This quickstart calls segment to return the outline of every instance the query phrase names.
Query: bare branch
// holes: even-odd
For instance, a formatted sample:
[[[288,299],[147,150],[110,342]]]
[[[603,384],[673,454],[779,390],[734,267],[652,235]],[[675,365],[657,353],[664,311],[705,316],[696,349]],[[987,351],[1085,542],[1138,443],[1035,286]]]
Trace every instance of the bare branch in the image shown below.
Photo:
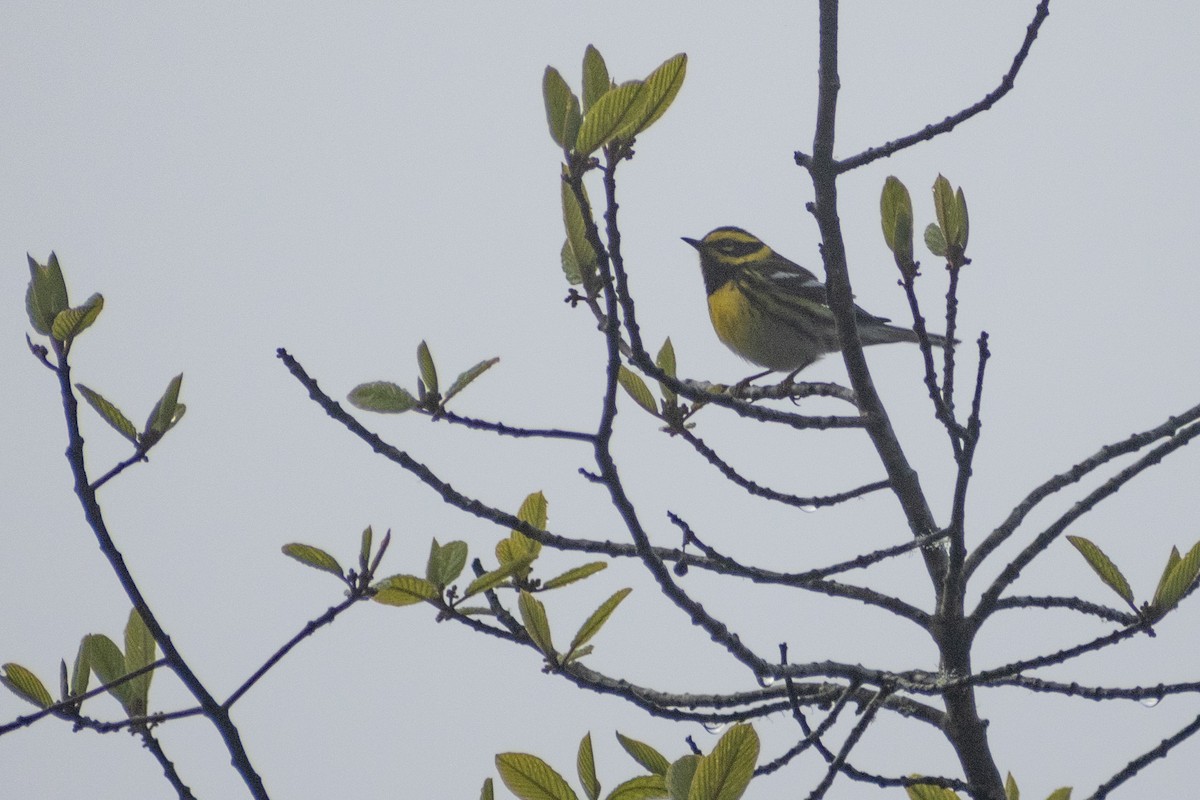
[[[881,158],[888,157],[904,149],[948,132],[961,123],[989,109],[1013,89],[1017,75],[1025,62],[1043,23],[1049,15],[1049,0],[1041,0],[1036,8],[1034,17],[1027,27],[1026,35],[1008,70],[1002,78],[996,89],[984,96],[981,100],[936,124],[926,126],[922,130],[886,143],[876,148],[869,148],[861,153],[842,160],[837,165],[838,171],[842,173],[861,167]],[[804,165],[804,157],[797,152],[797,163]]]

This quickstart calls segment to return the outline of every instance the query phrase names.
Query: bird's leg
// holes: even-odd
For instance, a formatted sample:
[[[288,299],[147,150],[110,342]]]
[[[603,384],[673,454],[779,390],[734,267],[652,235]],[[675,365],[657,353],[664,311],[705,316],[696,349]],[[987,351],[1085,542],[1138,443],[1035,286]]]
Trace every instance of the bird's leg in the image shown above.
[[[740,399],[740,395],[749,387],[752,382],[769,374],[775,370],[766,370],[762,372],[756,373],[743,379],[730,388],[730,395]]]

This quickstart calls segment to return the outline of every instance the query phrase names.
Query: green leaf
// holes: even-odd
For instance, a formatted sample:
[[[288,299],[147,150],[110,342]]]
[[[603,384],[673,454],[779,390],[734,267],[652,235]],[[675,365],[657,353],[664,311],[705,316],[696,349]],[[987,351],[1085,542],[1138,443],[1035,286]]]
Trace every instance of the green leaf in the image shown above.
[[[1060,787],[1052,792],[1047,798],[1047,800],[1070,800],[1072,788],[1070,787]]]
[[[505,564],[496,570],[480,575],[471,582],[463,594],[463,600],[472,596],[495,588],[516,573],[528,569],[532,559],[522,558]]]
[[[102,634],[89,634],[84,639],[88,662],[101,684],[110,684],[125,676],[127,672],[125,656],[110,638]],[[109,693],[128,711],[132,697],[129,681],[108,689]]]
[[[142,449],[147,450],[159,441],[167,431],[176,425],[183,415],[184,407],[178,403],[178,397],[181,387],[182,373],[172,378],[163,394],[153,408],[147,420],[146,425],[139,439]]]
[[[423,339],[419,344],[417,351],[417,358],[420,378],[426,390],[431,393],[438,394],[438,382],[436,370],[430,351],[426,342]]]
[[[633,589],[625,588],[614,593],[593,612],[580,628],[571,643],[568,653],[572,653],[592,639],[606,622],[616,608]]]
[[[676,355],[670,337],[667,337],[657,355],[655,363],[664,372],[673,378],[677,377],[676,370]],[[659,381],[660,389],[667,404],[673,406],[677,401],[676,393]]]
[[[578,749],[576,765],[579,779],[589,800],[597,800],[601,790],[601,786],[596,775],[592,743],[589,731],[582,739]]]
[[[1020,800],[1020,793],[1017,784],[1013,776],[1010,771],[1006,776],[1005,787],[1006,800]]]
[[[895,176],[890,176],[885,180],[880,203],[883,234],[888,247],[893,252],[898,266],[905,270],[910,269],[913,261],[913,214],[911,198],[905,185]]]
[[[544,605],[529,592],[521,590],[518,600],[518,607],[523,624],[533,642],[550,661],[554,662],[556,656],[552,641],[551,633]]]
[[[916,784],[905,787],[906,791],[910,800],[960,800],[957,793],[947,788],[928,784]]]
[[[587,228],[583,209],[569,181],[564,178],[560,182],[561,199],[564,225],[567,236],[567,245],[571,251],[571,262],[569,266],[564,256],[563,268],[570,283],[572,277],[571,266],[578,273],[579,279],[589,296],[598,294],[598,257],[596,251],[587,239]],[[588,200],[586,188],[581,186],[585,201]]]
[[[90,681],[91,668],[88,658],[88,651],[86,647],[86,637],[81,641],[72,670],[69,689],[70,695],[74,697],[87,693]]]
[[[1170,610],[1179,602],[1195,582],[1200,570],[1200,541],[1182,558],[1174,559],[1174,564],[1170,567],[1169,572],[1165,571],[1151,606],[1161,614]]]
[[[468,555],[468,547],[466,543],[461,541],[450,542],[445,545],[439,545],[435,538],[431,543],[431,549],[427,567],[427,579],[437,587],[443,588],[451,584],[461,573],[465,566]]]
[[[614,133],[613,138],[628,139],[635,137],[650,127],[663,115],[674,100],[682,85],[686,74],[687,54],[680,53],[667,60],[655,70],[643,81],[631,111],[627,115],[628,121]]]
[[[583,117],[575,144],[575,152],[580,156],[587,156],[613,139],[618,132],[624,130],[633,131],[642,118],[642,110],[635,108],[643,83],[639,81],[629,81],[610,89],[597,100]]]
[[[673,800],[687,800],[695,772],[701,760],[701,756],[695,755],[687,755],[678,759],[669,766],[665,778],[669,796]]]
[[[618,381],[622,388],[643,408],[655,416],[659,416],[656,402],[644,380],[623,365],[619,366]]]
[[[581,580],[606,568],[608,562],[591,562],[571,569],[543,583],[541,587],[543,591],[559,588]]]
[[[359,565],[360,573],[365,574],[369,568],[370,563],[373,535],[372,527],[368,526],[363,532],[361,538],[359,558]]]
[[[397,606],[405,606],[439,598],[440,594],[439,588],[429,581],[413,575],[401,574],[382,579],[372,587],[376,590],[372,599],[381,604]]]
[[[26,306],[31,325],[40,334],[50,336],[56,316],[70,306],[64,278],[55,253],[51,252],[46,265],[40,265],[31,256],[27,256],[31,277],[26,296]]]
[[[560,259],[563,272],[570,286],[580,285],[583,281],[582,272],[569,239],[565,239],[560,254]]]
[[[530,563],[539,556],[542,544],[513,528],[509,537],[497,543],[495,551],[498,561],[503,565],[514,561],[525,560]],[[517,513],[518,519],[539,530],[544,530],[547,522],[548,503],[543,493],[539,491],[528,495],[523,501]]]
[[[581,115],[579,101],[560,74],[555,68],[548,66],[544,74],[543,85],[543,93],[550,133],[553,141],[565,150],[570,150],[574,147],[580,127]]]
[[[3,674],[0,674],[0,681],[11,691],[19,697],[43,709],[53,705],[54,701],[42,682],[29,670],[18,664],[9,662],[3,665]]]
[[[338,561],[331,555],[320,548],[300,543],[289,543],[280,548],[283,554],[317,570],[325,571],[340,577],[344,577],[344,572]]]
[[[1114,563],[1092,542],[1084,537],[1072,536],[1066,536],[1067,540],[1077,549],[1106,585],[1113,589],[1129,605],[1134,606],[1133,594],[1129,583]]]
[[[626,752],[639,764],[653,774],[665,776],[670,764],[664,756],[651,746],[639,741],[625,736],[619,732],[615,732],[617,739]]]
[[[750,724],[739,724],[731,727],[721,738],[711,752],[702,758],[694,775],[689,800],[738,800],[744,793],[752,777],[759,752],[759,738]]]
[[[453,397],[459,393],[477,378],[501,360],[497,356],[480,362],[460,374],[451,385],[444,396],[442,402],[443,406]]]
[[[625,781],[614,788],[607,796],[606,800],[650,800],[654,798],[668,798],[668,793],[665,776],[659,775],[644,775],[635,777]]]
[[[604,93],[608,91],[612,84],[604,59],[599,52],[593,45],[589,44],[586,49],[583,60],[582,78],[583,96],[583,110],[585,114]]]
[[[586,645],[579,648],[563,658],[563,663],[573,663],[578,661],[585,657],[589,656],[594,650],[593,645]]]
[[[929,248],[929,251],[939,258],[945,258],[947,253],[946,244],[946,234],[942,233],[942,229],[938,227],[936,223],[931,222],[925,229],[925,246]]]
[[[960,250],[965,251],[969,238],[969,216],[965,196],[960,186],[956,193],[956,203],[958,211],[958,215],[961,221],[961,233],[959,238],[954,242],[959,245]]]
[[[358,385],[348,395],[348,401],[357,408],[378,413],[402,413],[420,405],[417,399],[405,389],[394,383],[383,381],[377,381]]]
[[[156,641],[136,608],[131,610],[125,631],[125,661],[126,673],[137,671],[153,663],[156,657]],[[144,716],[148,711],[148,694],[153,674],[153,670],[129,681],[129,704],[127,708],[131,716]]]
[[[548,502],[543,492],[539,491],[527,495],[518,510],[517,517],[522,521],[539,530],[545,529],[548,519]]]
[[[65,309],[56,315],[51,327],[51,335],[58,341],[65,342],[73,339],[93,324],[103,309],[104,301],[102,296],[98,293],[92,295],[83,305],[72,308]]]
[[[486,778],[481,790],[480,800],[494,800],[494,790],[492,778]]]
[[[496,766],[502,780],[508,788],[521,800],[578,800],[577,795],[560,775],[544,761],[536,756],[520,753],[500,753],[495,758]]]
[[[138,445],[138,432],[133,424],[119,409],[96,392],[78,382],[76,386],[85,400],[105,421],[133,444]]]
[[[947,244],[956,244],[962,236],[962,219],[954,192],[948,180],[943,176],[939,174],[932,188],[933,193],[936,219],[944,234]]]

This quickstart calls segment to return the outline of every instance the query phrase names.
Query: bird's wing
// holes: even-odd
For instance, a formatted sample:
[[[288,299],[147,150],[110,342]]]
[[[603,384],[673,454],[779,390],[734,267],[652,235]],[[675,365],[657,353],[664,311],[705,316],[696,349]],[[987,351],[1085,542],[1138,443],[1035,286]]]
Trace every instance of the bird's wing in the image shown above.
[[[818,279],[816,275],[801,266],[789,261],[784,264],[780,264],[767,271],[765,277],[786,296],[792,299],[828,307],[828,299],[826,285]],[[891,320],[872,314],[855,304],[856,321],[860,324],[885,324]]]

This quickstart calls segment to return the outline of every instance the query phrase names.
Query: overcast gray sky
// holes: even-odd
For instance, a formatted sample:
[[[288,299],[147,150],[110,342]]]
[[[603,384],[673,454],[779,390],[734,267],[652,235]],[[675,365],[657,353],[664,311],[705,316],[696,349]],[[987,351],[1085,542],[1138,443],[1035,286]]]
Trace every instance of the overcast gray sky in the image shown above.
[[[5,3],[0,22],[0,365],[6,386],[0,424],[0,661],[24,663],[50,683],[89,631],[119,637],[129,607],[72,498],[55,381],[26,351],[25,258],[57,251],[75,301],[102,291],[106,311],[73,352],[75,375],[141,421],[172,375],[182,371],[188,416],[151,455],[102,491],[111,530],[175,641],[219,695],[232,690],[290,635],[341,597],[339,584],[278,554],[285,541],[316,543],[351,563],[364,525],[394,532],[385,573],[422,571],[430,537],[465,540],[486,563],[501,530],[460,514],[327,420],[273,358],[284,345],[337,397],[364,380],[392,378],[415,388],[414,348],[426,338],[445,376],[493,355],[502,362],[459,399],[460,411],[519,425],[591,426],[598,402],[604,349],[587,314],[564,305],[557,158],[542,112],[541,72],[552,63],[575,85],[585,45],[597,44],[617,80],[641,77],[674,52],[689,53],[688,78],[675,104],[620,170],[625,253],[648,340],[672,336],[683,375],[732,383],[749,371],[710,331],[694,252],[678,240],[730,223],[750,229],[797,262],[818,267],[810,185],[791,153],[811,147],[816,65],[814,4],[631,3],[315,3],[97,4]],[[1193,405],[1200,397],[1195,302],[1200,293],[1197,12],[1187,4],[1056,3],[1013,94],[952,134],[847,176],[839,193],[856,295],[864,308],[902,321],[907,309],[879,231],[878,196],[885,176],[897,174],[913,192],[919,228],[933,218],[928,187],[940,171],[965,189],[972,217],[971,265],[960,287],[962,338],[987,329],[993,345],[969,526],[976,542],[1033,486],[1109,443]],[[541,673],[537,655],[434,621],[428,609],[362,606],[302,646],[235,708],[248,748],[274,797],[475,797],[497,751],[532,751],[572,776],[576,742],[590,729],[606,787],[635,773],[612,739],[614,728],[678,757],[688,733],[711,745],[701,726],[668,723]],[[850,154],[937,121],[993,89],[1021,40],[1035,3],[848,3],[843,11],[839,154]],[[617,453],[658,543],[678,541],[664,511],[681,512],[708,542],[744,560],[810,568],[905,538],[888,495],[801,516],[743,496],[626,402]],[[1031,798],[1074,784],[1078,797],[1196,715],[1195,701],[1173,698],[1153,709],[992,691],[981,699],[998,759]],[[622,537],[600,491],[575,473],[589,458],[586,446],[506,441],[410,417],[363,419],[466,492],[514,511],[527,492],[545,490],[553,526],[579,536]],[[566,639],[599,601],[626,584],[636,589],[595,642],[594,668],[667,690],[724,692],[753,686],[754,678],[716,649],[629,564],[546,598],[556,636]],[[841,659],[885,668],[935,668],[932,648],[910,628],[864,608],[693,576],[686,586],[764,653],[788,640],[795,660]],[[125,735],[95,736],[49,720],[0,740],[0,793],[13,797],[170,797],[153,759]],[[1199,451],[1182,452],[1071,530],[1099,542],[1147,600],[1171,545],[1200,540]],[[753,478],[799,494],[835,492],[881,475],[864,436],[856,432],[779,435],[705,411],[698,431]],[[915,347],[871,350],[877,380],[940,520],[952,494],[953,462],[924,394]],[[1161,624],[1158,636],[1044,674],[1081,683],[1126,684],[1195,679],[1195,603]],[[1062,613],[1009,614],[982,636],[976,664],[983,668],[1083,641],[1107,630]],[[873,772],[957,774],[946,744],[912,724],[886,719],[869,732],[853,760]],[[200,798],[245,796],[209,724],[193,719],[159,729],[164,746]],[[1062,593],[1113,600],[1064,541],[1021,577],[1019,594]],[[1183,797],[1200,743],[1190,742],[1119,796]],[[859,578],[927,607],[930,593],[921,560],[912,555]],[[90,467],[98,474],[128,454],[123,442],[85,408]],[[750,797],[789,797],[820,773],[812,762],[753,785]],[[945,278],[935,258],[924,254],[923,302],[935,329]],[[783,716],[759,724],[769,759],[798,735]],[[150,696],[155,710],[189,704],[177,682],[160,674]],[[804,373],[808,379],[845,381],[841,360],[830,357]],[[1031,521],[1019,545],[1081,495],[1073,492]],[[842,780],[829,797],[886,796]],[[3,693],[0,721],[30,709]],[[91,712],[118,715],[116,703],[102,698]]]

